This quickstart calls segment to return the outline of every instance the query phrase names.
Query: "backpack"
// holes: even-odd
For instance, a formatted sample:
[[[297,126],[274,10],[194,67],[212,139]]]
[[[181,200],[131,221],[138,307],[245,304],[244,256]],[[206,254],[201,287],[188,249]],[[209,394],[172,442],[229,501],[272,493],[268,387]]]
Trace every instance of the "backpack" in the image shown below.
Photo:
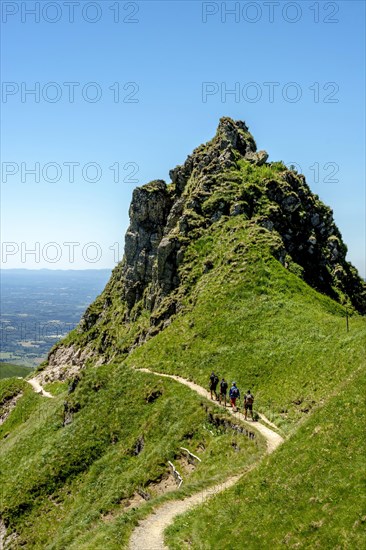
[[[219,380],[218,376],[216,374],[213,378],[213,384],[216,385],[218,384]]]
[[[225,381],[226,382],[221,382],[220,385],[221,390],[226,393],[228,386],[227,382]]]
[[[233,387],[231,391],[232,397],[237,398],[239,395],[239,391],[237,387]]]
[[[254,398],[252,394],[247,394],[245,398],[246,403],[249,404],[253,404]]]

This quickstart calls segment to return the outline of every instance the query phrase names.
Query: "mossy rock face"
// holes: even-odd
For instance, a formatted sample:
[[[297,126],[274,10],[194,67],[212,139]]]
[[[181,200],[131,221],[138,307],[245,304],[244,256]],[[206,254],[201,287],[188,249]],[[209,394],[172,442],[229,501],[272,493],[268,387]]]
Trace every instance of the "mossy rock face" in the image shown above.
[[[160,308],[168,296],[170,302],[179,305],[166,309],[174,316],[179,309],[180,298],[192,290],[182,278],[183,273],[191,272],[190,285],[195,284],[205,271],[200,263],[198,267],[185,254],[191,243],[204,237],[210,227],[232,217],[238,217],[244,222],[257,224],[278,237],[282,245],[274,247],[274,255],[284,265],[314,288],[362,313],[366,313],[366,298],[365,285],[355,269],[345,260],[347,249],[334,222],[332,211],[320,201],[318,196],[312,193],[303,176],[287,168],[282,162],[267,163],[267,152],[257,152],[256,144],[245,123],[225,117],[221,119],[215,137],[207,143],[196,148],[183,164],[170,171],[171,184],[158,179],[134,190],[130,211],[130,225],[126,233],[124,258],[116,268],[104,292],[87,310],[78,329],[60,345],[80,347],[90,346],[91,353],[107,357],[140,343],[150,333],[156,335]],[[107,331],[110,335],[101,337]]]

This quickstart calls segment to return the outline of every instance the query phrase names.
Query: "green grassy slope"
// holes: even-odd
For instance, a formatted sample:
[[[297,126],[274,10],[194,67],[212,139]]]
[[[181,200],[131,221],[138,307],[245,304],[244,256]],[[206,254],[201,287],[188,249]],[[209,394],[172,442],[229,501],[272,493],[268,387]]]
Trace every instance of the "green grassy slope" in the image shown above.
[[[320,548],[346,548],[353,549],[365,547],[366,499],[365,487],[366,447],[364,432],[366,417],[364,390],[366,383],[365,372],[359,372],[345,383],[339,393],[335,395],[319,410],[314,413],[284,445],[232,489],[210,501],[208,505],[180,518],[169,530],[169,548],[175,549],[190,548],[196,549],[227,548],[240,549],[248,545],[252,550],[275,549],[284,547],[305,549]]]
[[[14,377],[27,377],[32,371],[33,370],[27,367],[16,365],[8,363],[4,363],[0,362],[0,379],[2,379]]]
[[[235,218],[214,226],[208,234],[191,245],[187,253],[191,261],[186,268],[185,285],[192,290],[186,299],[186,311],[177,317],[168,328],[132,352],[127,360],[127,364],[186,376],[207,387],[209,375],[212,369],[231,380],[235,379],[242,390],[252,389],[256,397],[256,407],[266,414],[287,432],[322,403],[354,369],[365,363],[366,318],[355,315],[350,319],[350,332],[346,331],[346,310],[326,296],[317,293],[295,274],[296,264],[286,269],[269,253],[277,244],[267,230]],[[208,260],[214,266],[208,273],[202,274]]]
[[[6,437],[19,426],[25,422],[34,411],[41,399],[38,395],[35,394],[29,384],[22,380],[15,378],[8,378],[0,380],[0,418],[7,410],[7,405],[12,398],[17,396],[22,395],[17,404],[16,408],[11,413],[5,422],[0,427],[0,441]]]
[[[224,415],[202,400],[188,389],[171,380],[161,379],[145,373],[137,373],[123,366],[112,365],[85,371],[75,391],[69,395],[64,384],[59,384],[56,399],[45,399],[28,390],[24,382],[17,380],[12,389],[7,380],[7,395],[18,393],[20,383],[25,392],[14,411],[0,429],[1,517],[10,531],[15,530],[19,536],[15,541],[18,546],[25,545],[30,548],[107,548],[121,548],[138,518],[146,514],[161,497],[155,497],[150,483],[159,481],[168,471],[168,460],[172,460],[183,474],[184,482],[179,494],[191,493],[204,486],[219,481],[249,465],[263,454],[265,445],[259,436],[254,442],[232,430],[221,431],[208,421],[208,410]],[[202,463],[192,472],[185,471],[179,460],[181,446],[187,447],[202,458]],[[140,489],[151,493],[152,499],[137,510],[124,511],[124,505]],[[72,424],[63,426],[65,400],[74,414]],[[134,455],[136,443],[142,435],[144,439],[144,447],[138,456]],[[147,402],[155,391],[158,397],[152,402]],[[27,412],[19,420],[18,409]]]
[[[13,379],[1,381],[0,386],[8,397],[21,391],[25,393],[0,429],[1,519],[19,535],[16,544],[33,548],[76,549],[121,548],[126,544],[133,526],[163,498],[177,498],[176,492],[164,497],[155,497],[136,510],[125,510],[125,504],[141,489],[150,492],[151,482],[158,481],[167,473],[167,461],[174,460],[179,470],[179,447],[188,447],[202,457],[202,464],[186,478],[182,491],[189,493],[244,469],[263,454],[263,443],[258,440],[259,447],[244,438],[236,452],[237,437],[232,431],[222,433],[209,424],[203,400],[175,382],[132,370],[130,365],[186,376],[206,386],[212,369],[231,380],[235,378],[242,390],[252,389],[256,398],[255,407],[269,416],[291,438],[259,471],[266,474],[251,474],[254,488],[252,507],[259,522],[262,499],[266,515],[263,520],[263,545],[256,548],[266,548],[274,525],[279,525],[277,542],[291,532],[295,544],[314,540],[311,528],[322,533],[322,541],[334,540],[336,523],[347,534],[350,527],[341,505],[332,505],[332,523],[324,520],[311,512],[314,508],[308,488],[308,473],[312,466],[316,477],[316,500],[331,487],[332,463],[323,459],[332,453],[330,441],[339,446],[334,436],[339,424],[330,425],[338,400],[349,399],[351,409],[358,413],[358,400],[341,391],[345,381],[364,364],[365,319],[355,314],[350,319],[350,331],[346,332],[346,308],[308,286],[298,275],[299,267],[289,260],[286,269],[275,257],[280,246],[279,237],[250,221],[237,217],[222,219],[189,245],[181,271],[182,309],[167,328],[133,351],[124,362],[84,370],[76,391],[68,395],[66,383],[55,383],[48,387],[57,397],[52,400],[34,394],[24,381]],[[233,524],[246,523],[245,493],[239,489],[212,506],[222,507],[224,526],[221,532],[218,526],[212,541],[201,523],[190,524],[187,533],[181,524],[174,536],[178,545],[188,537],[199,548],[211,548],[216,536],[223,548],[230,536]],[[121,324],[121,317],[110,311],[104,330],[113,332],[118,349],[124,349],[135,337],[144,318],[129,326]],[[286,462],[294,467],[289,492],[301,502],[301,514],[287,501],[283,483],[277,487],[276,481],[284,471]],[[351,441],[361,441],[357,423],[350,420],[346,425]],[[330,498],[343,496],[338,465]],[[74,417],[71,424],[63,427],[65,400]],[[137,440],[143,435],[146,444],[138,456],[133,455]],[[356,445],[348,444],[349,452],[360,466]],[[359,479],[356,475],[350,481],[356,495]],[[257,537],[258,525],[253,521],[251,528],[252,537]],[[159,397],[150,403],[148,398],[155,391]],[[298,530],[290,531],[292,515]],[[325,404],[331,395],[337,396],[334,403]],[[319,436],[309,437],[319,425]],[[307,496],[302,503],[302,489]]]

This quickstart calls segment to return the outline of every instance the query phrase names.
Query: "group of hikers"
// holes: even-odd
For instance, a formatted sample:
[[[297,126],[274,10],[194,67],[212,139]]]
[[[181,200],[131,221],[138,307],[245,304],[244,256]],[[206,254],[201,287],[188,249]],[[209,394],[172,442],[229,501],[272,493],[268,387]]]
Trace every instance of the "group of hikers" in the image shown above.
[[[213,400],[215,395],[216,400],[220,402],[220,405],[223,401],[225,408],[227,404],[227,395],[228,385],[227,381],[223,378],[221,379],[219,389],[220,387],[219,394],[217,391],[217,387],[219,382],[219,378],[213,371],[210,376],[210,380],[209,384],[211,400],[212,398]],[[254,421],[253,413],[253,409],[254,397],[250,390],[248,390],[244,397],[244,404],[245,420],[247,420],[248,410],[250,414],[253,421]],[[240,397],[240,392],[237,386],[234,380],[231,387],[229,391],[230,405],[236,413],[238,409],[236,402]]]

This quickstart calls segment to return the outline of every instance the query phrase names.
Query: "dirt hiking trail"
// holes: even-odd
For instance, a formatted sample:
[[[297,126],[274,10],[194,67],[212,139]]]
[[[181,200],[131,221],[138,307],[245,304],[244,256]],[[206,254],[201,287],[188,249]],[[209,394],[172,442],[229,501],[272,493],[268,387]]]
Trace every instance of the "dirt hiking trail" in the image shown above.
[[[229,477],[224,482],[205,489],[182,500],[172,501],[167,502],[159,507],[136,527],[132,534],[128,548],[131,550],[166,550],[167,548],[164,543],[164,531],[171,524],[175,517],[202,503],[214,495],[219,493],[233,486],[240,478],[258,465],[259,462],[247,468],[243,474]],[[227,408],[216,401],[212,402],[217,406],[225,409],[236,419],[260,433],[265,439],[267,443],[267,454],[272,453],[284,441],[282,437],[267,426],[257,422],[253,423],[245,420],[244,414],[238,412],[234,412],[232,408]],[[210,392],[197,384],[180,376],[154,372],[148,369],[136,369],[154,375],[172,379],[188,387],[199,395],[210,400]],[[36,379],[34,378],[25,381],[31,385],[35,392],[47,398],[55,398],[52,394],[46,391]],[[267,424],[275,428],[277,427],[263,415],[259,414],[260,418]]]
[[[239,412],[234,412],[232,408],[225,408],[229,413],[242,422],[261,433],[267,442],[267,452],[270,453],[274,451],[283,441],[283,439],[280,435],[269,428],[258,422],[246,421],[244,415]],[[175,380],[180,383],[187,386],[198,394],[208,399],[212,402],[209,391],[195,383],[179,376],[154,372],[147,369],[135,369],[141,371]],[[268,424],[277,429],[278,428],[263,415],[259,414],[259,417]],[[213,401],[214,404],[225,409],[224,405],[220,405],[217,401]]]
[[[164,543],[164,530],[171,524],[175,517],[189,510],[193,507],[202,503],[209,498],[218,493],[233,486],[241,477],[257,466],[258,463],[245,470],[243,474],[230,477],[224,482],[199,492],[182,500],[167,502],[159,507],[145,519],[140,522],[133,532],[128,546],[129,550],[166,550],[167,548]],[[267,445],[267,454],[272,453],[284,440],[279,434],[273,431],[268,427],[258,422],[248,422],[242,413],[226,408],[236,419],[257,431],[266,439]],[[209,391],[195,383],[179,376],[153,372],[148,369],[135,369],[159,376],[170,378],[188,387],[203,397],[207,398],[211,401]],[[268,424],[275,427],[271,422],[262,415],[259,417]],[[214,401],[215,405],[225,408],[224,406]]]
[[[54,396],[50,393],[43,389],[43,388],[39,382],[34,378],[30,379],[25,381],[30,384],[33,388],[35,392],[45,397],[50,398],[54,398]]]

